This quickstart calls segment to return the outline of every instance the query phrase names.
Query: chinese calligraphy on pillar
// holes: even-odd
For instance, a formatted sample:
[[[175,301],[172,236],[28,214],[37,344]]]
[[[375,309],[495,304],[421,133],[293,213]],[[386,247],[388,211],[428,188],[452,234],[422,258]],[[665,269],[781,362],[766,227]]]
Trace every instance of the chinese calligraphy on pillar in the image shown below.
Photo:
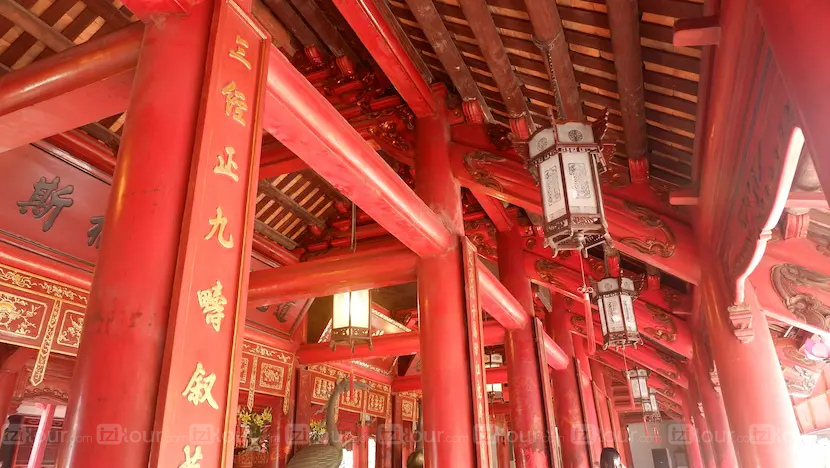
[[[165,354],[165,366],[169,371],[162,389],[164,402],[160,423],[163,438],[184,442],[158,445],[154,463],[163,466],[211,468],[230,465],[233,447],[239,376],[235,364],[240,361],[253,226],[253,211],[261,138],[260,115],[270,38],[233,0],[216,0],[199,121],[177,270],[175,293],[171,310],[171,329]]]

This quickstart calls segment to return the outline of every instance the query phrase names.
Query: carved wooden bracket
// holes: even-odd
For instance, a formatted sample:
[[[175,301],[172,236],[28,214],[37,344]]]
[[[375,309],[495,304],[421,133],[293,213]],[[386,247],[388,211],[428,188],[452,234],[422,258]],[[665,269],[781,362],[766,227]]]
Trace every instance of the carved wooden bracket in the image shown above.
[[[752,341],[754,337],[753,322],[753,318],[752,313],[748,304],[739,304],[728,307],[729,319],[732,323],[735,335],[741,343],[748,343]]]
[[[652,236],[641,239],[633,237],[624,237],[619,240],[621,243],[633,248],[645,254],[651,255],[655,255],[666,258],[672,257],[676,249],[676,238],[670,227],[658,216],[652,211],[644,207],[625,202],[624,207],[629,211],[635,214],[640,222],[644,225],[649,228],[659,229],[665,238],[665,241]]]
[[[800,319],[823,330],[830,330],[830,308],[814,295],[806,292],[799,291],[797,287],[813,288],[830,294],[830,277],[795,264],[786,263],[773,266],[771,273],[772,286],[790,312]]]

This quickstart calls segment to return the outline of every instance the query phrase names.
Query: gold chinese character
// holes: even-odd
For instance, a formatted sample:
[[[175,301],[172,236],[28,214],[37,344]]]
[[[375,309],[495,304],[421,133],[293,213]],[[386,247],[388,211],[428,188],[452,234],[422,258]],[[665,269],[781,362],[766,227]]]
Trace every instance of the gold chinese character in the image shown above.
[[[200,404],[206,402],[214,409],[219,410],[218,405],[214,399],[211,392],[216,380],[216,375],[212,373],[208,376],[201,362],[197,362],[196,368],[182,395],[195,406]]]
[[[233,119],[235,120],[244,126],[246,125],[243,114],[248,110],[244,94],[238,90],[235,81],[231,81],[221,91],[222,95],[225,96],[225,114],[230,117],[233,112]]]
[[[223,214],[221,206],[216,208],[216,218],[209,218],[209,224],[212,226],[210,232],[205,236],[205,240],[209,240],[218,232],[217,238],[220,245],[226,248],[233,248],[234,244],[232,234],[228,235],[228,239],[224,239],[224,230],[228,220]]]
[[[249,61],[245,58],[247,49],[249,46],[248,42],[242,38],[238,34],[236,37],[236,49],[230,49],[229,56],[239,61],[249,70],[251,70],[251,65]]]
[[[222,155],[217,155],[218,161],[217,165],[214,167],[213,172],[219,174],[227,175],[235,181],[239,181],[239,178],[235,171],[238,169],[238,164],[233,159],[235,152],[234,148],[230,146],[225,146],[224,151],[227,158],[226,161]]]
[[[178,468],[201,468],[199,461],[203,459],[202,449],[200,446],[196,446],[191,456],[191,446],[185,446],[183,450],[185,457],[185,461]]]
[[[207,324],[212,325],[215,331],[219,332],[222,320],[225,316],[224,309],[227,304],[227,300],[222,293],[223,285],[217,280],[215,286],[205,290],[198,290],[197,294],[199,306],[201,307]]]

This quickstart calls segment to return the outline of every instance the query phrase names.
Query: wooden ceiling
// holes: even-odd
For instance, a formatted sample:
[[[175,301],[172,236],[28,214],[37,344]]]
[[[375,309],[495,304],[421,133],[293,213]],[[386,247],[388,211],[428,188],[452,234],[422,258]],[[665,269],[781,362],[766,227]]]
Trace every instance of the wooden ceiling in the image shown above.
[[[639,30],[642,61],[648,155],[652,177],[674,185],[684,185],[692,182],[694,141],[701,62],[700,48],[676,47],[672,45],[673,25],[676,19],[703,16],[703,3],[679,0],[639,0],[640,17]],[[609,19],[604,0],[557,0],[556,5],[562,21],[584,114],[592,121],[601,118],[605,109],[611,110],[610,127],[618,135],[617,164],[627,169],[623,123]],[[520,90],[534,121],[540,125],[548,121],[548,110],[556,105],[543,54],[534,41],[535,35],[524,0],[487,0],[487,6],[507,55],[511,67],[520,83]],[[433,4],[452,40],[496,120],[508,125],[511,113],[505,104],[504,91],[496,82],[487,50],[482,48],[482,33],[474,31],[465,17],[465,11],[457,0],[434,0]],[[428,36],[408,5],[424,5],[423,1],[388,0],[389,6],[400,22],[407,35],[435,76],[448,82],[452,81]]]

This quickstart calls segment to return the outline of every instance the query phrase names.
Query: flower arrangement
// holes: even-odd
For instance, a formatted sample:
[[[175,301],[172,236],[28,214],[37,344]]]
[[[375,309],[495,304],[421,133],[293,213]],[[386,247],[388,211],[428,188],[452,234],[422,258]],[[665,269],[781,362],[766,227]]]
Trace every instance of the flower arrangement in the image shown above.
[[[310,429],[309,434],[310,440],[312,444],[319,444],[323,443],[326,436],[326,423],[321,420],[312,420],[310,423]]]
[[[245,451],[256,452],[267,452],[267,437],[262,437],[265,427],[269,425],[272,421],[272,414],[270,408],[266,408],[260,412],[256,412],[246,407],[240,407],[238,411],[238,421],[241,432],[241,444]]]

